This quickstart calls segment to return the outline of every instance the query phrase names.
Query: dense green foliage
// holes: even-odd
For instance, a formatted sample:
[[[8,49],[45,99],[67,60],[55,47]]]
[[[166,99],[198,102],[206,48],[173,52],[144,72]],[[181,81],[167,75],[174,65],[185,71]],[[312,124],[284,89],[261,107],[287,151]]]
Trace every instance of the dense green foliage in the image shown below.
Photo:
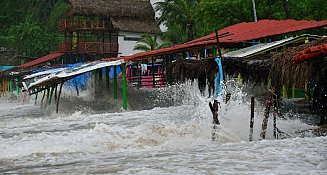
[[[65,17],[65,13],[70,6],[67,0],[0,0],[0,47],[17,50],[18,54],[30,56],[41,56],[55,50],[57,45],[61,39],[57,29],[58,20]],[[156,3],[156,10],[161,12],[162,14],[158,21],[169,28],[163,35],[163,39],[175,44],[187,41],[210,33],[217,29],[223,28],[237,23],[254,21],[253,17],[252,0],[163,0],[160,2]],[[255,0],[258,19],[285,19],[289,18],[299,20],[303,19],[308,20],[320,20],[327,19],[327,0]]]
[[[169,45],[169,43],[164,43],[160,45],[158,42],[158,39],[156,35],[153,36],[149,34],[144,34],[146,35],[142,35],[140,40],[135,46],[133,50],[138,50],[143,52],[147,52],[153,50],[163,48]]]
[[[164,14],[163,17],[159,18],[159,22],[163,22],[168,28],[164,35],[165,38],[176,43],[184,42],[193,37],[190,36],[199,37],[211,33],[216,30],[235,24],[242,22],[249,22],[254,21],[253,12],[252,0],[164,0],[164,2],[158,3],[156,10],[160,11]],[[255,0],[258,20],[265,19],[287,19],[287,18],[299,20],[327,20],[327,1],[325,0]],[[185,30],[185,26],[192,26],[194,29],[192,35],[191,35],[187,32],[191,30]],[[185,9],[187,10],[179,11],[181,9]],[[192,7],[190,8],[183,8],[185,7]],[[180,16],[185,18],[180,18]]]
[[[17,54],[38,57],[46,54],[57,49],[56,47],[60,40],[57,30],[57,21],[65,15],[65,12],[69,7],[68,1],[63,0],[3,0],[0,3],[1,10],[0,11],[0,47],[17,50]]]

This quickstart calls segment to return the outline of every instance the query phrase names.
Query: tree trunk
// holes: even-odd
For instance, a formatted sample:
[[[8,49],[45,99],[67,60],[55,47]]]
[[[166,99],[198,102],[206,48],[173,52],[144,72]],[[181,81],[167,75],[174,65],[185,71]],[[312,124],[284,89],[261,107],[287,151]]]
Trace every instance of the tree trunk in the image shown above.
[[[290,19],[290,15],[288,6],[287,1],[288,0],[282,0],[283,4],[283,6],[285,13],[287,19]]]

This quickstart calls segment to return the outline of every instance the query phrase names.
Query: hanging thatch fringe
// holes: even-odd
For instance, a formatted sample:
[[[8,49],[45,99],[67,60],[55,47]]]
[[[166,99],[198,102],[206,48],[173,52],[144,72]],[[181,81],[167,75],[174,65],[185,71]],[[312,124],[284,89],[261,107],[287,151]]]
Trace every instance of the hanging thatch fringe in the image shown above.
[[[203,92],[208,82],[208,83],[212,90],[214,86],[214,82],[215,74],[217,70],[217,65],[214,60],[215,59],[197,60],[183,60],[181,59],[174,62],[168,67],[168,72],[172,73],[173,82],[178,82],[182,81],[182,82],[188,79],[192,80],[197,79],[198,81],[198,85],[201,92]]]
[[[295,64],[292,59],[295,55],[306,48],[319,45],[323,43],[327,43],[327,38],[323,38],[323,39],[312,41],[308,43],[295,47],[290,48],[285,51],[281,53],[275,54],[273,57],[273,62],[270,73],[270,77],[272,81],[272,85],[279,90],[283,85],[289,87],[293,86],[300,88],[304,88],[306,83],[309,81],[314,82],[319,82],[319,79],[322,78],[317,71],[326,68],[326,61],[322,58],[309,60],[301,64]]]
[[[299,46],[287,49],[285,52],[277,54],[273,58],[273,62],[270,73],[270,77],[272,81],[272,86],[277,92],[281,90],[282,86],[291,87],[295,87],[300,88],[304,90],[307,86],[308,91],[313,90],[313,93],[306,92],[309,97],[310,95],[311,108],[314,112],[323,114],[327,114],[327,56],[325,55],[317,56],[302,63],[298,64],[293,63],[293,57],[299,52],[304,50],[309,47],[319,45],[327,42],[327,38],[321,38],[323,39],[313,41]]]
[[[239,74],[241,75],[243,80],[246,81],[250,80],[250,81],[258,83],[263,82],[261,81],[267,82],[267,78],[269,74],[270,69],[272,62],[271,58],[273,54],[261,54],[254,57],[248,58],[225,58],[224,61],[224,70],[226,74],[237,76]]]

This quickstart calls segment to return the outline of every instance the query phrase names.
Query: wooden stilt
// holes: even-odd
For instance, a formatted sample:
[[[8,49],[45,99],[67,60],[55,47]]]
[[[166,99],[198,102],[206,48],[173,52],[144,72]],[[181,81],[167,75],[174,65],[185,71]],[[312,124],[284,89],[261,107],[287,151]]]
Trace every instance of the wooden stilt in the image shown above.
[[[220,123],[218,117],[218,110],[220,103],[216,100],[215,99],[213,105],[210,101],[209,104],[209,106],[213,116],[213,125],[212,136],[212,140],[213,142],[216,138],[216,130],[218,125],[220,125]]]
[[[46,101],[47,102],[49,102],[50,94],[50,88],[51,87],[47,88]],[[45,103],[45,107],[47,107],[48,103]]]
[[[45,97],[46,93],[46,88],[43,92],[43,96],[41,100],[41,104],[40,107],[43,108],[43,101]]]
[[[38,104],[37,103],[38,93],[36,93],[35,96],[35,100],[34,105]]]
[[[251,109],[250,124],[250,129],[249,140],[250,142],[253,141],[253,132],[254,118],[254,98],[252,95],[251,100]]]
[[[51,92],[49,98],[48,104],[50,107],[51,103],[53,94],[55,88],[53,87],[49,87],[51,88]],[[49,90],[50,90],[50,89],[49,88]]]
[[[61,93],[64,82],[60,84],[59,92],[58,95],[56,103],[56,113],[58,113],[59,104],[60,98]]]
[[[76,81],[74,81],[75,91],[76,89],[77,96],[79,96],[79,92],[78,85]]]
[[[55,92],[54,97],[56,103],[57,100],[57,88],[58,84],[56,84],[55,87]]]
[[[261,139],[265,139],[266,132],[267,126],[269,115],[271,105],[272,101],[272,95],[270,91],[268,94],[268,97],[266,103],[265,111],[262,125],[262,130],[260,135]]]
[[[277,121],[278,107],[278,101],[277,103],[278,98],[277,95],[273,95],[273,108],[274,106],[273,113],[273,134],[275,139],[278,139],[278,133],[276,119]]]

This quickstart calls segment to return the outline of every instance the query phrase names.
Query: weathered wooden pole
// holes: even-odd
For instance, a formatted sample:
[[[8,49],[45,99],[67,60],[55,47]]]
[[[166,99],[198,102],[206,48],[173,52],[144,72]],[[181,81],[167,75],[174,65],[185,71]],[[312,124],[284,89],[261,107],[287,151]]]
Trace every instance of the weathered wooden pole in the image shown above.
[[[153,89],[155,86],[155,72],[154,61],[154,57],[152,57],[152,77],[153,85]]]
[[[126,73],[126,63],[124,63],[121,65],[122,69],[122,84],[123,88],[122,86],[123,92],[123,109],[126,110],[127,110],[127,88]]]
[[[40,107],[43,108],[43,101],[45,97],[46,93],[46,90],[44,86],[43,95],[41,101]]]
[[[275,139],[278,139],[278,134],[276,120],[277,120],[278,108],[278,104],[277,99],[278,101],[278,96],[274,94],[273,103],[274,110],[273,111],[273,134]]]
[[[74,81],[75,91],[76,89],[77,96],[79,96],[79,92],[78,85],[76,81]]]
[[[58,113],[59,104],[60,98],[61,93],[64,82],[63,81],[60,85],[59,91],[56,103],[56,113]]]
[[[48,102],[50,97],[50,88],[51,87],[47,88],[47,95],[46,102]],[[45,107],[47,107],[47,104],[49,103],[45,103]]]
[[[114,85],[114,99],[117,99],[117,68],[115,64],[114,69],[114,83],[113,81]]]
[[[262,130],[260,135],[261,139],[265,139],[266,132],[267,126],[269,115],[271,104],[272,100],[272,96],[270,92],[269,91],[267,102],[266,100],[266,104],[264,116],[262,126]]]
[[[99,80],[100,84],[102,79],[103,79],[102,72],[102,68],[99,68],[98,71]]]
[[[58,84],[55,84],[55,92],[54,97],[56,103],[57,100],[57,88]]]
[[[278,139],[277,130],[277,126],[276,121],[277,120],[276,117],[277,119],[276,115],[277,115],[274,111],[273,116],[273,134],[275,139]]]
[[[250,142],[253,141],[253,132],[254,118],[254,98],[252,95],[251,100],[251,109],[250,124],[250,129],[249,140]]]
[[[35,100],[34,105],[38,104],[37,103],[38,93],[36,93],[35,96]]]
[[[51,89],[50,97],[49,98],[48,104],[50,107],[51,103],[53,94],[55,88],[54,87],[50,87]],[[50,90],[50,89],[49,88],[49,90]]]

